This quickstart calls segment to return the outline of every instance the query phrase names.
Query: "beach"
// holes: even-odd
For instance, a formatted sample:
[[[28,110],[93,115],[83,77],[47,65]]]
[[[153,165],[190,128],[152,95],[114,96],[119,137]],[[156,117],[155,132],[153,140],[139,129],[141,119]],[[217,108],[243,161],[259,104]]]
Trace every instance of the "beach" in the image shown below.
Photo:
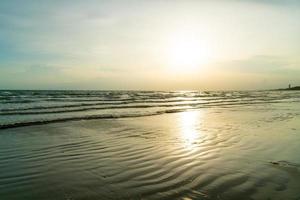
[[[23,0],[0,0],[0,200],[300,200],[300,0],[194,0],[190,1],[142,0],[127,1],[121,0],[74,0],[44,1]]]
[[[299,95],[287,92],[278,92],[282,95],[289,96],[277,102],[269,101],[257,103],[209,106],[199,108],[177,109],[173,112],[162,112],[154,114],[147,112],[143,115],[110,118],[65,120],[61,122],[51,122],[43,124],[32,124],[7,128],[7,124],[12,122],[7,120],[0,131],[0,199],[18,200],[83,199],[200,199],[216,200],[251,199],[264,200],[268,199],[277,200],[287,199],[291,200],[300,198],[300,159],[299,155],[300,147],[300,112]]]

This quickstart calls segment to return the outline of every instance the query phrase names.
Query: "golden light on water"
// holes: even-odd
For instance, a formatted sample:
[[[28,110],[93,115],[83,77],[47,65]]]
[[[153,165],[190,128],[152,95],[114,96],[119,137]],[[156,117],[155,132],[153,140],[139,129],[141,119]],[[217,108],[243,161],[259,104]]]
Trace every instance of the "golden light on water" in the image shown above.
[[[200,112],[190,111],[188,112],[184,112],[180,114],[180,131],[181,137],[187,147],[192,147],[196,142],[200,135],[200,133],[198,129],[197,131],[197,126],[199,122]]]

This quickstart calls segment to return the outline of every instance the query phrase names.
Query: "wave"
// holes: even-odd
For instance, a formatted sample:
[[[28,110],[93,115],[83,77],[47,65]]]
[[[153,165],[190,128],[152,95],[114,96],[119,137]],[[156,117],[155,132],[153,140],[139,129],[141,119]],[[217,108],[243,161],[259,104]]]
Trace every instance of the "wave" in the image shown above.
[[[0,126],[1,129],[77,120],[104,119],[100,120],[59,126],[55,125],[36,129],[16,129],[1,131],[2,142],[0,146],[0,168],[4,171],[0,175],[1,195],[8,199],[21,199],[25,197],[37,199],[47,199],[47,195],[52,194],[49,198],[66,199],[200,199],[214,200],[219,199],[227,200],[238,199],[294,199],[298,194],[300,161],[297,156],[299,149],[297,132],[298,128],[299,113],[296,108],[299,104],[272,104],[281,102],[273,100],[271,106],[265,101],[256,99],[245,102],[219,102],[224,104],[200,105],[208,108],[203,116],[200,111],[198,116],[194,116],[195,121],[182,121],[181,116],[169,115],[158,117],[121,120],[113,120],[128,117],[138,117],[193,110],[199,107],[181,108],[168,107],[159,111],[147,112],[147,109],[133,109],[129,112],[116,114],[116,109],[105,114],[59,118],[31,121],[19,121],[6,125]],[[267,119],[278,120],[295,116],[295,121],[268,124]],[[207,110],[212,106],[223,108],[219,110]],[[12,192],[17,188],[26,188],[19,192]],[[36,193],[32,193],[31,185],[34,185]],[[195,131],[195,138],[189,135]],[[294,96],[292,101],[296,101],[298,97]],[[20,116],[12,116],[13,120]],[[185,136],[184,129],[189,133]],[[262,110],[265,106],[269,110]],[[222,109],[229,107],[235,109]]]
[[[0,115],[29,115],[44,114],[67,113],[84,111],[97,110],[117,109],[142,108],[147,108],[170,107],[176,107],[183,106],[181,107],[187,106],[195,108],[200,108],[201,106],[206,107],[224,106],[245,105],[258,104],[265,103],[267,102],[263,101],[246,101],[229,100],[225,101],[214,101],[210,102],[192,103],[170,104],[164,104],[142,105],[138,105],[118,106],[123,104],[92,104],[95,105],[115,105],[117,106],[95,107],[83,107],[85,106],[89,106],[91,105],[71,106],[63,106],[47,107],[43,107],[39,109],[37,107],[30,109],[31,108],[19,109],[10,110],[8,109],[4,109],[0,111]],[[62,110],[52,110],[44,111],[47,109],[52,109],[55,108],[65,108]],[[277,101],[273,100],[274,101],[268,101],[267,103],[280,103],[280,101],[276,100]],[[26,111],[28,110],[41,110],[39,111]],[[77,108],[75,109],[65,109],[67,108]],[[2,112],[5,111],[7,110],[10,112]],[[126,104],[130,104],[128,103],[123,103]]]
[[[52,123],[59,122],[75,121],[82,120],[102,119],[114,119],[121,118],[138,117],[149,116],[158,115],[166,113],[172,113],[181,112],[187,109],[173,109],[171,110],[159,111],[151,113],[135,114],[125,114],[121,115],[113,114],[91,115],[87,116],[73,117],[62,118],[45,120],[36,121],[16,122],[18,123],[4,124],[0,125],[0,129],[5,129],[19,127],[24,126],[39,125]]]
[[[153,91],[62,91],[0,91],[0,129],[4,128],[24,126],[35,124],[39,124],[82,119],[100,119],[111,118],[134,117],[175,112],[179,110],[208,108],[215,107],[248,106],[246,105],[265,104],[287,102],[299,102],[300,98],[300,93],[294,93],[278,91],[247,91],[243,92],[239,91],[225,92],[226,91],[212,92],[184,91],[181,92]]]

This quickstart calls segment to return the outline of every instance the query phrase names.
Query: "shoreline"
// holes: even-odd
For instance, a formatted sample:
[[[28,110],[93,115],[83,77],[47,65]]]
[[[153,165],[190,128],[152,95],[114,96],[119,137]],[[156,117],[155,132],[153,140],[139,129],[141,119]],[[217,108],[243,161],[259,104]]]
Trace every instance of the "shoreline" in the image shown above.
[[[297,155],[299,148],[298,142],[300,138],[295,132],[300,129],[299,119],[299,112],[295,110],[291,113],[291,104],[286,104],[287,108],[278,105],[254,107],[250,109],[245,107],[225,108],[227,109],[216,108],[136,118],[126,118],[107,120],[85,120],[0,130],[0,153],[0,168],[3,173],[0,176],[2,189],[0,193],[1,197],[11,199],[59,199],[66,195],[73,199],[98,199],[102,197],[109,199],[199,199],[203,198],[210,200],[221,198],[225,200],[238,199],[288,199],[296,193],[295,189],[299,182],[298,164],[300,161]],[[11,192],[17,187],[21,187],[23,191]],[[277,190],[280,185],[285,190]]]

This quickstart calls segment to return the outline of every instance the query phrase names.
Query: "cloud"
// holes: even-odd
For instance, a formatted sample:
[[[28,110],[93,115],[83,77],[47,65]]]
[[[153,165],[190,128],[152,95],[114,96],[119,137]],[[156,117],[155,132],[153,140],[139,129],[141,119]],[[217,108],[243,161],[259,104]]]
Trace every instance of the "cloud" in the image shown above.
[[[162,51],[167,36],[182,30],[184,25],[199,30],[199,37],[206,38],[212,42],[211,46],[218,53],[227,60],[244,57],[249,58],[224,62],[208,67],[218,71],[227,72],[226,76],[214,73],[210,74],[207,79],[222,78],[231,79],[242,74],[251,82],[252,78],[262,79],[267,76],[279,77],[300,75],[298,62],[285,57],[263,55],[255,56],[250,55],[262,54],[279,55],[283,54],[297,57],[300,49],[298,44],[300,30],[298,24],[299,12],[290,12],[290,9],[279,9],[268,6],[263,6],[259,4],[282,5],[279,1],[265,1],[245,0],[235,2],[253,2],[249,8],[247,4],[234,3],[234,0],[209,2],[212,1],[159,1],[119,1],[75,0],[71,2],[66,0],[41,1],[29,0],[22,2],[14,0],[2,0],[0,4],[0,79],[1,86],[23,86],[27,84],[29,88],[34,86],[55,87],[61,86],[74,88],[83,86],[102,89],[116,87],[126,87],[130,88],[155,86],[162,87],[168,82],[170,88],[176,84],[173,89],[179,88],[185,84],[191,87],[200,77],[182,77],[180,83],[174,79],[166,81],[169,77],[164,76],[165,59]],[[297,1],[285,1],[287,5],[295,5]],[[151,74],[151,69],[157,72]]]
[[[288,57],[269,55],[256,55],[248,58],[217,63],[212,65],[210,69],[212,73],[208,76],[214,77],[218,77],[219,85],[226,86],[229,88],[244,89],[242,88],[253,89],[265,89],[280,88],[285,87],[290,83],[294,85],[300,85],[300,62],[292,59]]]
[[[230,61],[226,62],[218,63],[216,65],[217,68],[222,69],[222,68],[226,70],[240,72],[258,74],[256,73],[263,74],[275,74],[284,71],[288,71],[290,70],[300,72],[300,69],[296,69],[292,67],[296,64],[295,63],[291,63],[291,59],[277,56],[265,55],[257,55],[245,59],[235,60]]]
[[[230,1],[239,2],[247,2],[260,4],[273,5],[277,6],[278,5],[283,6],[287,6],[300,5],[300,4],[299,0],[232,0]]]

